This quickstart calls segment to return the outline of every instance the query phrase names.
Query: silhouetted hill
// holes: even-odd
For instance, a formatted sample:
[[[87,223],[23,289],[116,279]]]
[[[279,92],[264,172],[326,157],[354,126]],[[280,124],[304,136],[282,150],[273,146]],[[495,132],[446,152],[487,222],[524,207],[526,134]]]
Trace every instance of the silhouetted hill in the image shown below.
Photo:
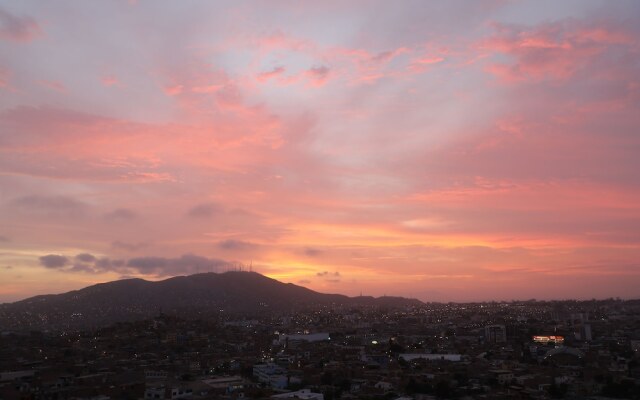
[[[423,304],[417,300],[394,297],[350,297],[334,294],[322,294],[294,284],[286,284],[253,272],[227,272],[222,274],[208,273],[175,277],[156,282],[139,279],[128,279],[99,284],[62,294],[37,296],[13,303],[0,305],[0,330],[48,328],[53,329],[69,329],[101,326],[115,322],[149,318],[161,312],[189,317],[205,317],[222,314],[256,315],[268,312],[283,313],[318,306],[363,306],[397,308]]]

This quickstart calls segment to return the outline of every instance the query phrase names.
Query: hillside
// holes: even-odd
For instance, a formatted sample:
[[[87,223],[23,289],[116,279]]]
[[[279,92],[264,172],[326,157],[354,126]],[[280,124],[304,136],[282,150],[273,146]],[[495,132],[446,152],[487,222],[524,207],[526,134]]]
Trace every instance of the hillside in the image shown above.
[[[222,274],[208,273],[175,277],[156,282],[139,279],[128,279],[99,284],[62,294],[37,296],[13,303],[0,305],[0,330],[13,329],[69,329],[101,326],[115,322],[149,318],[161,312],[189,317],[209,317],[217,315],[258,315],[266,312],[285,313],[317,306],[363,306],[397,308],[422,304],[418,301],[397,297],[359,297],[351,298],[343,295],[319,293],[293,284],[286,284],[253,272],[227,272]]]

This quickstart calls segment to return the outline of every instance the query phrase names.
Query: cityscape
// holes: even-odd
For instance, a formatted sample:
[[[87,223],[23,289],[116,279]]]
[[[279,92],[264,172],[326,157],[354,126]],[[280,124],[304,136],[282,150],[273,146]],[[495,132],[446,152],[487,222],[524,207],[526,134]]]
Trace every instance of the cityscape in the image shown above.
[[[640,390],[640,300],[528,301],[468,303],[431,303],[411,302],[375,303],[362,301],[351,303],[331,297],[328,302],[291,297],[290,304],[305,305],[297,309],[264,303],[238,311],[223,310],[217,305],[215,313],[191,314],[186,310],[156,311],[153,317],[119,314],[123,321],[92,328],[77,329],[61,328],[24,329],[23,311],[13,329],[0,332],[0,399],[244,399],[449,399],[576,399],[639,398]],[[226,272],[237,280],[251,281],[259,275],[254,272]],[[71,308],[66,318],[58,315],[56,323],[75,319]],[[11,325],[5,309],[0,309],[3,325]],[[246,285],[243,289],[248,293],[260,287]]]
[[[640,0],[106,0],[0,0],[0,400],[298,399],[303,400],[591,400],[640,399]]]
[[[529,301],[469,303],[349,304],[336,302],[319,305],[311,303],[296,311],[266,306],[256,311],[230,312],[222,310],[206,316],[186,317],[187,313],[157,311],[154,317],[128,320],[86,330],[3,330],[0,337],[0,398],[5,399],[306,399],[557,399],[639,398],[640,390],[640,300]],[[238,275],[250,275],[254,272],[227,272]]]

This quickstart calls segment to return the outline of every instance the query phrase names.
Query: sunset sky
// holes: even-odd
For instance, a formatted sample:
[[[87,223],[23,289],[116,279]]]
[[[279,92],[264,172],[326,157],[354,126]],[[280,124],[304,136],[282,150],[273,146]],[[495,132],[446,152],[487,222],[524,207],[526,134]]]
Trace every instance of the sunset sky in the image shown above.
[[[200,272],[222,272],[240,263],[273,278],[330,293],[407,296],[432,301],[640,297],[640,2],[634,1],[167,1],[0,1],[0,303],[39,294],[62,292],[129,276],[154,280]]]

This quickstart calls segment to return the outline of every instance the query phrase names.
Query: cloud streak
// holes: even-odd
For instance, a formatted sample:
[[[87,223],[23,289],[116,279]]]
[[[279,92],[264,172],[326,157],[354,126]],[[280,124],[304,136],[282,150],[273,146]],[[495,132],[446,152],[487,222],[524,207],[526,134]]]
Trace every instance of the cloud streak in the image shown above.
[[[208,272],[219,272],[230,268],[236,264],[227,261],[190,254],[186,254],[176,258],[151,256],[135,257],[128,260],[114,259],[107,257],[98,257],[89,253],[81,253],[72,257],[55,254],[50,254],[39,257],[39,264],[45,268],[67,273],[77,273],[96,274],[115,273],[129,275],[140,275],[152,277],[161,277]]]
[[[67,257],[53,254],[48,254],[50,255],[43,256],[39,258],[40,264],[46,268],[59,269],[64,267],[71,261]]]
[[[64,217],[73,218],[82,217],[88,208],[87,204],[73,198],[66,196],[55,196],[29,195],[14,199],[10,203],[11,206],[19,211],[34,215],[38,215]]]

